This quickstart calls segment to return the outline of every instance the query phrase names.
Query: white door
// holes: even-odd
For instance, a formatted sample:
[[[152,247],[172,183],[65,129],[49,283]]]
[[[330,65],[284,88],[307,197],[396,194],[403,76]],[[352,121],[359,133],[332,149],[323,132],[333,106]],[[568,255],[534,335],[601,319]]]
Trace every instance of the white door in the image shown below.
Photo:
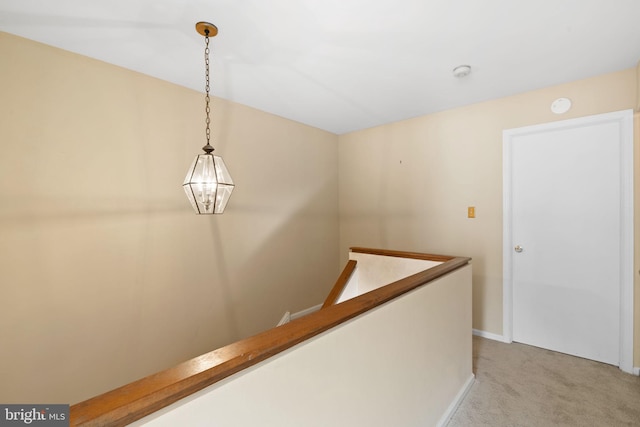
[[[623,337],[632,326],[633,307],[628,314],[625,300],[632,291],[632,199],[631,184],[632,157],[631,110],[543,125],[505,131],[505,251],[510,253],[505,258],[505,285],[509,282],[512,340],[623,367],[621,362],[632,348],[626,349]]]

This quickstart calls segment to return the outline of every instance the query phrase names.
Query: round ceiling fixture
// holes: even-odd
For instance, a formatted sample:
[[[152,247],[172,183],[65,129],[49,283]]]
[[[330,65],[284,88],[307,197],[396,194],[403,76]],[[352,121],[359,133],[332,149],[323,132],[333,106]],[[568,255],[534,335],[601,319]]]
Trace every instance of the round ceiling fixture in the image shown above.
[[[453,73],[454,77],[458,78],[462,78],[470,74],[471,72],[471,66],[467,65],[459,65],[453,69]]]
[[[571,108],[572,104],[571,100],[567,98],[559,98],[552,102],[551,107],[551,111],[556,114],[561,114],[565,113]]]

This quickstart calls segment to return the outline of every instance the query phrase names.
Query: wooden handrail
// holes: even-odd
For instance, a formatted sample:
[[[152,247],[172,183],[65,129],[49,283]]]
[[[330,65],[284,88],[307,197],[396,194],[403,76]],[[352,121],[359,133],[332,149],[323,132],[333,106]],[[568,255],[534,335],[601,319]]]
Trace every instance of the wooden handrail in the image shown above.
[[[357,261],[353,260],[349,260],[346,265],[323,304],[321,308],[325,308],[330,306],[334,304],[341,294],[356,268]]]
[[[377,249],[358,247],[351,247],[350,250],[352,252],[386,256],[398,257],[416,259],[434,261],[441,262],[445,262],[455,258],[454,256],[442,255],[428,254],[424,253],[400,251],[383,249]]]
[[[70,425],[86,427],[93,426],[125,426],[202,389],[298,344],[423,285],[467,264],[471,258],[459,257],[450,257],[446,262],[338,304],[297,319],[291,322],[210,352],[170,368],[72,406],[70,413]]]

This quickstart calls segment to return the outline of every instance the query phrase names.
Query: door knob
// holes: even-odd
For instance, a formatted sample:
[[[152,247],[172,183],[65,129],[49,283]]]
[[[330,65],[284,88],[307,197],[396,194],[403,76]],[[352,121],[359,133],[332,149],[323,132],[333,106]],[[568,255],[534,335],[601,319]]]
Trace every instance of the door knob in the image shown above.
[[[520,245],[516,245],[514,248],[515,252],[519,253],[523,251],[523,249]]]

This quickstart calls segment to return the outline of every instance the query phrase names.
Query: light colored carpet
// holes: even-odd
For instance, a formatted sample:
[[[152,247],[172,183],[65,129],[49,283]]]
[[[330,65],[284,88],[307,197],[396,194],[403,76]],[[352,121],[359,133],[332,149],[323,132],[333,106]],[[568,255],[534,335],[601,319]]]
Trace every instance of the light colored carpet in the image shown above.
[[[616,367],[518,343],[507,344],[477,337],[473,337],[473,362],[476,381],[447,426],[452,427],[485,426],[499,427],[593,426],[613,427],[620,426],[640,426],[640,377],[624,373]]]

